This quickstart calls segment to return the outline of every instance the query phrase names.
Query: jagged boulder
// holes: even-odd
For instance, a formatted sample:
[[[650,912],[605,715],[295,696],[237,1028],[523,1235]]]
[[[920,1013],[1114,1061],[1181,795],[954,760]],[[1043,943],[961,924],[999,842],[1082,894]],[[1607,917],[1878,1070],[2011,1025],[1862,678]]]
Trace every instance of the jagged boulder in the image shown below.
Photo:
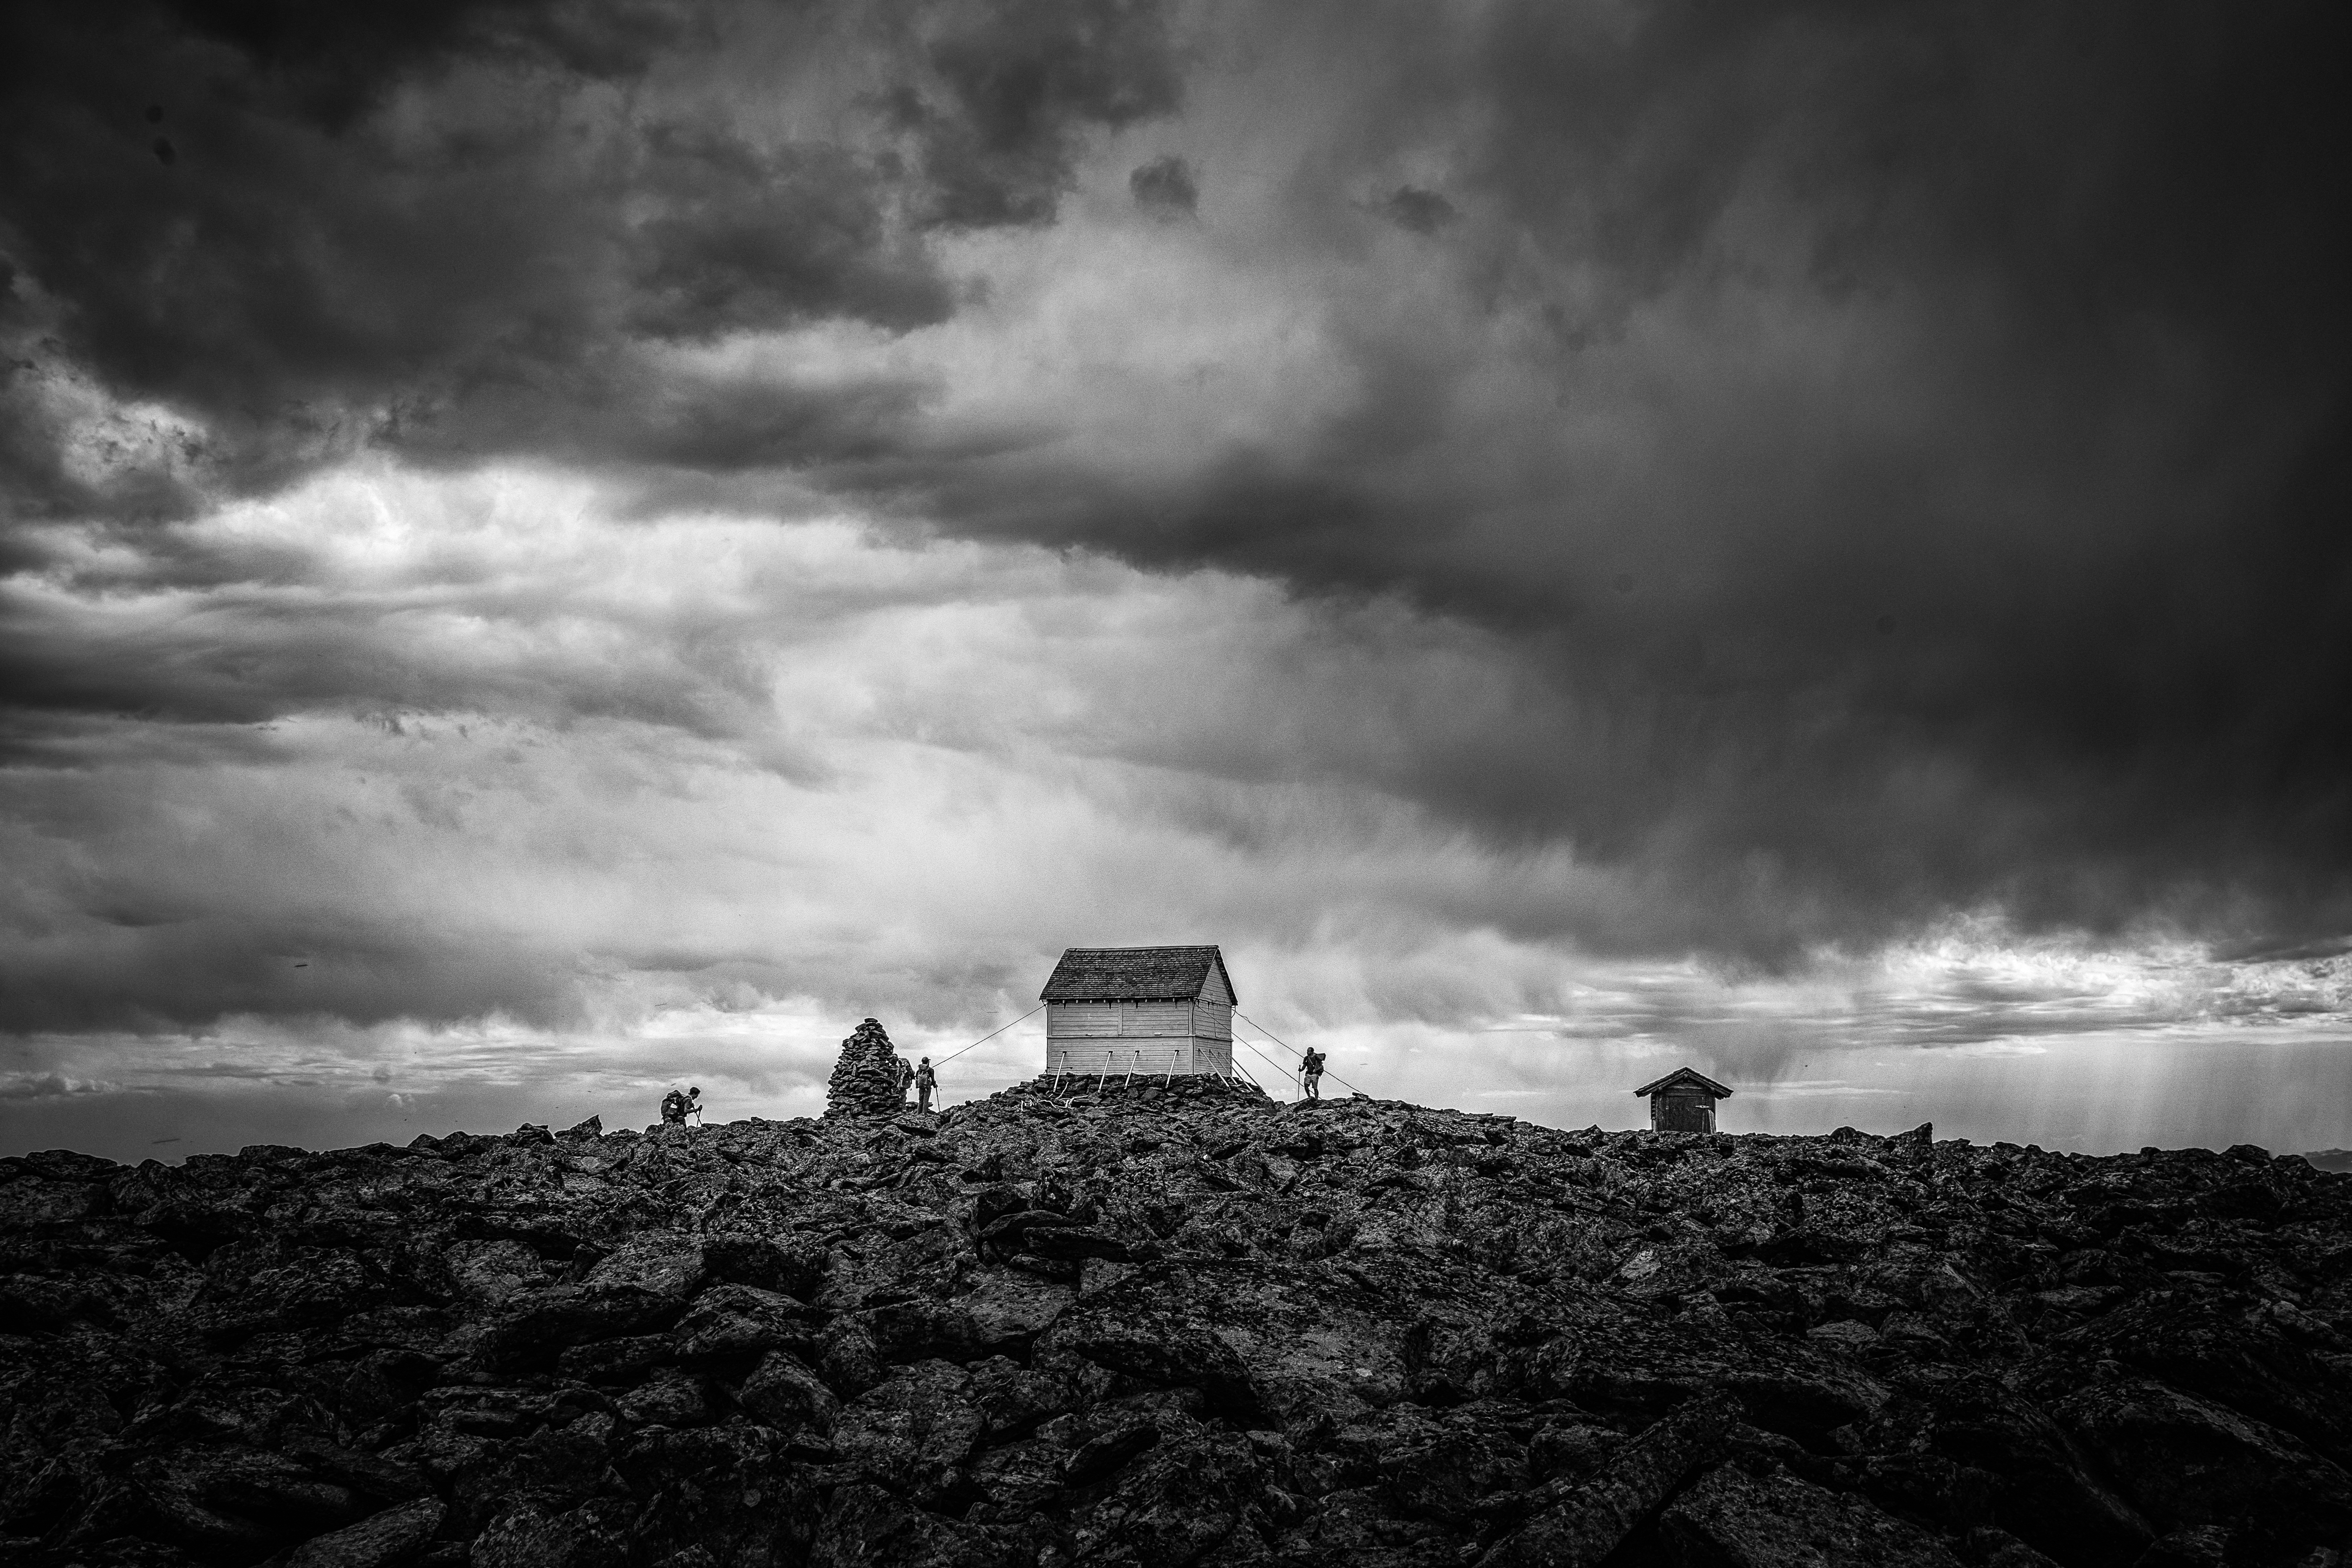
[[[888,1037],[872,1022],[850,1037],[831,1118],[604,1134],[593,1123],[320,1152],[269,1147],[131,1168],[58,1152],[0,1161],[0,1563],[51,1568],[813,1568],[827,1564],[1088,1564],[1197,1568],[1561,1564],[2032,1568],[2291,1568],[2339,1561],[2352,1529],[2352,1180],[2248,1149],[2094,1156],[1849,1131],[1816,1139],[1572,1130],[1367,1099],[1280,1106],[1244,1081],[1045,1079],[926,1118],[898,1113]]]
[[[826,1116],[830,1118],[875,1115],[896,1115],[905,1107],[907,1084],[911,1080],[911,1068],[898,1057],[884,1027],[875,1018],[867,1017],[843,1042],[838,1058],[828,1081]]]

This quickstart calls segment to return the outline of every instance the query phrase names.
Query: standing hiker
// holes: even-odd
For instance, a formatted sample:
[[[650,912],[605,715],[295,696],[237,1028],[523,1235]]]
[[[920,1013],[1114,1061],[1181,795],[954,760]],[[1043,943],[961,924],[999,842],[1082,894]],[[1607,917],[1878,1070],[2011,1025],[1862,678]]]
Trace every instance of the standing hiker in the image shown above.
[[[913,1081],[919,1099],[919,1111],[929,1112],[931,1108],[931,1100],[937,1085],[936,1076],[929,1057],[924,1057],[915,1072]]]
[[[1304,1097],[1310,1100],[1319,1100],[1319,1080],[1325,1068],[1326,1058],[1320,1051],[1310,1047],[1304,1056],[1301,1066],[1301,1077]]]
[[[902,1108],[906,1091],[916,1080],[917,1074],[904,1060],[894,1056],[890,1062],[890,1070],[899,1103]]]

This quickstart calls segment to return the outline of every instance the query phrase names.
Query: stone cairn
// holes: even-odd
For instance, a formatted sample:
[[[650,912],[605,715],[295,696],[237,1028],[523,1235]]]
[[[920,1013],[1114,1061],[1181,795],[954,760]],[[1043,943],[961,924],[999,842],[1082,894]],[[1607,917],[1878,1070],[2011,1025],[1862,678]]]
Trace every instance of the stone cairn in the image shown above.
[[[1107,1074],[1072,1073],[1059,1076],[1050,1073],[1012,1086],[989,1098],[995,1101],[1018,1101],[1039,1099],[1119,1101],[1141,1105],[1165,1101],[1244,1100],[1265,1103],[1271,1099],[1254,1082],[1239,1077],[1225,1078],[1210,1075]]]
[[[843,1041],[839,1058],[828,1081],[826,1118],[868,1115],[896,1115],[905,1107],[905,1083],[909,1076],[881,1024],[868,1016]]]

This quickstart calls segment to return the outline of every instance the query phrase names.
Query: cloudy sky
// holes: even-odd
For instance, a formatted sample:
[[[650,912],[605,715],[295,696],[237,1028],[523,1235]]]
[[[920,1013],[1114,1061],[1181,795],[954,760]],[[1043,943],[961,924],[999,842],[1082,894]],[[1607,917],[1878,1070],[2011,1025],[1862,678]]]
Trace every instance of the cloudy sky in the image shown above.
[[[88,0],[6,9],[0,45],[0,1149],[75,1145],[126,1158],[577,1120],[642,1122],[671,1080],[698,1081],[718,1115],[812,1113],[836,1042],[865,1015],[936,1056],[1024,1014],[1063,945],[1220,942],[1261,1047],[1319,1043],[1356,1087],[1565,1124],[1636,1122],[1633,1086],[1684,1062],[1735,1085],[1727,1128],[1907,1127],[2094,1150],[2175,1142],[2352,1143],[2352,556],[2343,22],[2325,5],[1231,4],[437,0],[386,8],[229,0]],[[951,1064],[950,1100],[1003,1087],[1043,1059],[1034,1018]]]

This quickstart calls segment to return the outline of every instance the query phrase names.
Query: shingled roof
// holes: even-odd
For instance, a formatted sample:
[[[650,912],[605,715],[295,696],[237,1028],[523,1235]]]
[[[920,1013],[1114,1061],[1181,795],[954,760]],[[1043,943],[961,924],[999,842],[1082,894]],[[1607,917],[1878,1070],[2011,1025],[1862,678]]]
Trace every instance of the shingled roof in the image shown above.
[[[1717,1099],[1729,1097],[1734,1091],[1685,1066],[1633,1091],[1638,1097],[1646,1097],[1658,1090],[1687,1083],[1699,1087]]]
[[[1072,948],[1066,951],[1040,996],[1046,1002],[1083,1000],[1190,1000],[1201,995],[1213,970],[1223,978],[1228,994],[1235,995],[1218,947],[1210,945],[1097,949]]]

